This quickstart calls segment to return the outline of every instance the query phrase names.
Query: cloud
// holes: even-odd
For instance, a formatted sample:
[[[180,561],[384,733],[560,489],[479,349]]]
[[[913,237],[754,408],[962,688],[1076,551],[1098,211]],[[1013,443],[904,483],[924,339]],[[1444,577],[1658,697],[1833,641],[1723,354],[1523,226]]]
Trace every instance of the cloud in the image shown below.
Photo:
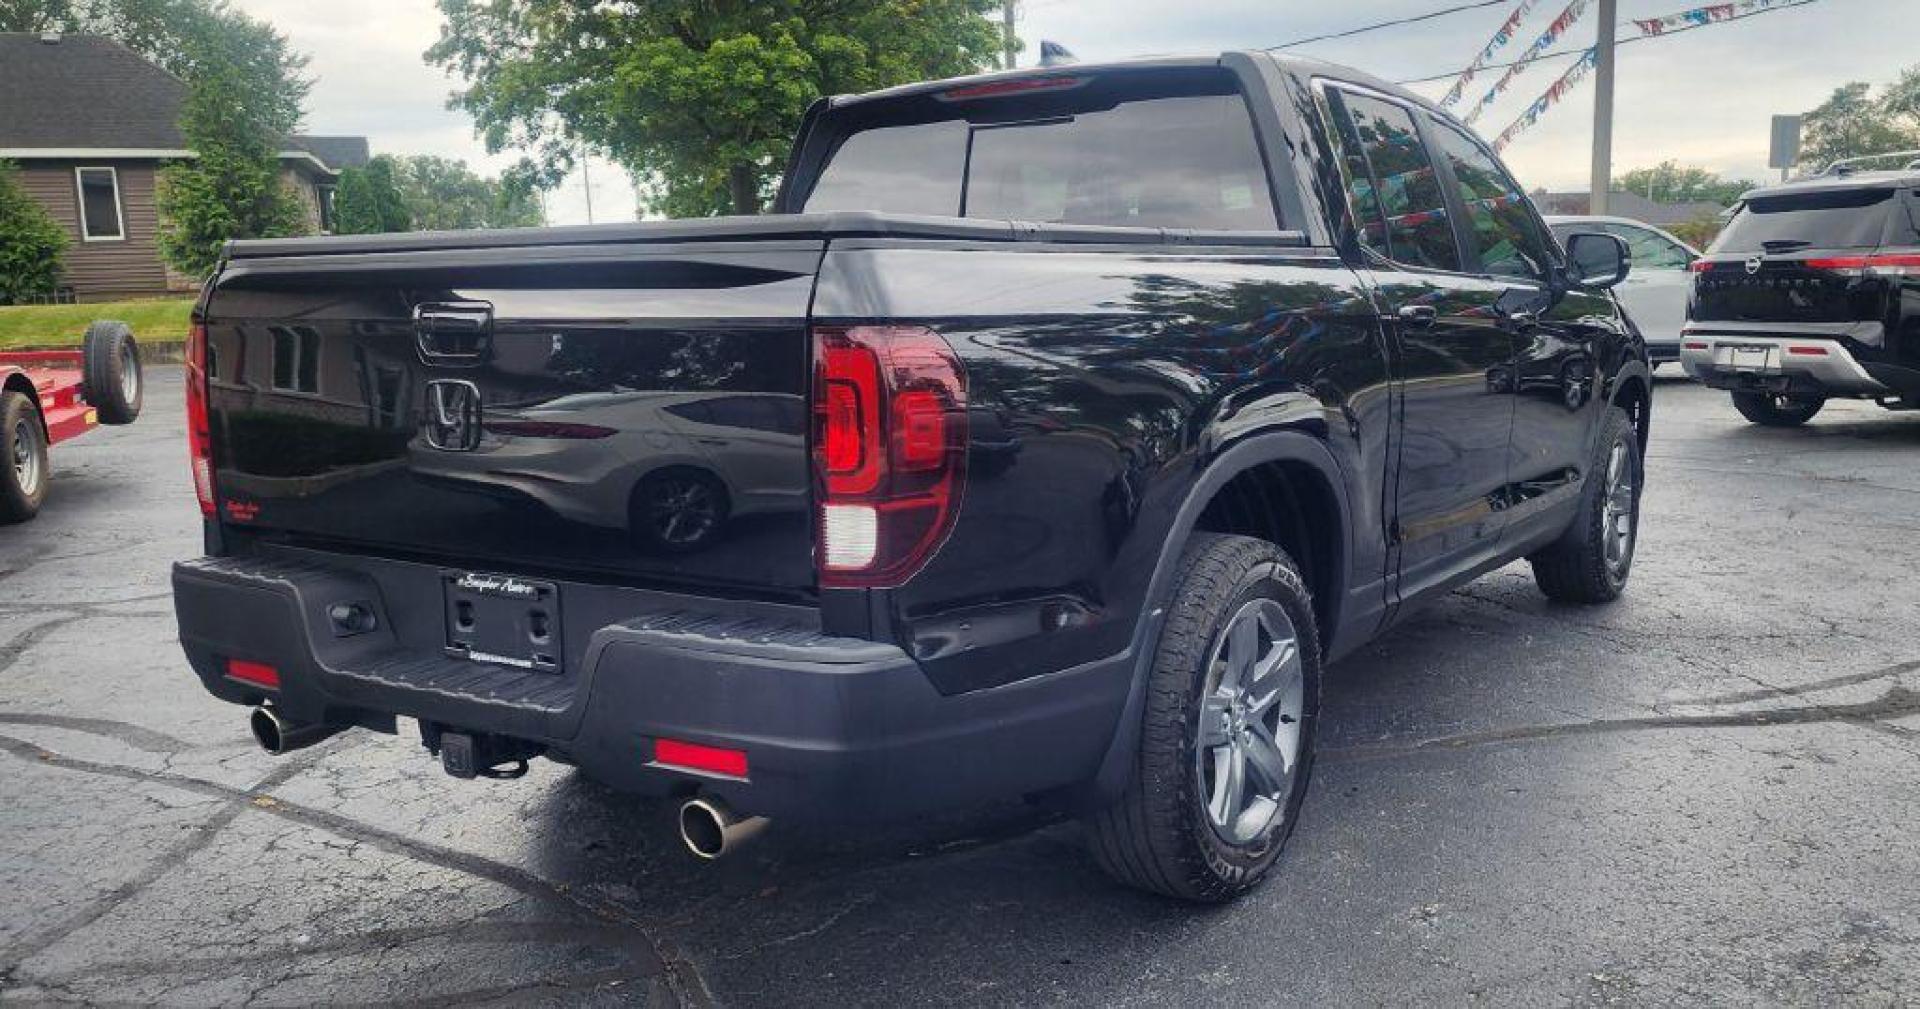
[[[367,135],[376,153],[433,154],[461,159],[480,172],[496,173],[518,160],[515,152],[488,155],[466,112],[446,109],[446,100],[460,82],[427,63],[422,54],[437,41],[442,17],[431,0],[236,0],[237,8],[287,33],[294,47],[310,56],[309,73],[314,79],[305,127],[310,133]],[[590,172],[593,184],[593,217],[595,221],[630,220],[635,216],[635,193],[621,169],[596,158]],[[557,225],[587,222],[586,190],[578,172],[545,197],[549,221]]]

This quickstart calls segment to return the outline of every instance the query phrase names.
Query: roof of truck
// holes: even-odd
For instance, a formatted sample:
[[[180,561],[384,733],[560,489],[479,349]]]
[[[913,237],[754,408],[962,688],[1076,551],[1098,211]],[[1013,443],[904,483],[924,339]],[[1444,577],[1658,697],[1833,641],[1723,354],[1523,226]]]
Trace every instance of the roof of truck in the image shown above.
[[[1193,69],[1217,66],[1229,57],[1240,56],[1268,60],[1291,72],[1306,77],[1329,76],[1388,94],[1451,119],[1455,118],[1429,100],[1388,81],[1350,67],[1307,57],[1279,55],[1261,50],[1231,51],[1211,55],[1162,55],[1048,67],[1029,67],[911,83],[867,93],[835,96],[831,103],[836,107],[939,92],[955,89],[1037,77],[1071,77],[1089,74],[1170,69]]]
[[[1889,170],[1859,171],[1797,179],[1784,183],[1755,188],[1742,195],[1741,202],[1759,198],[1814,192],[1835,192],[1859,189],[1920,187],[1920,170],[1912,169]]]

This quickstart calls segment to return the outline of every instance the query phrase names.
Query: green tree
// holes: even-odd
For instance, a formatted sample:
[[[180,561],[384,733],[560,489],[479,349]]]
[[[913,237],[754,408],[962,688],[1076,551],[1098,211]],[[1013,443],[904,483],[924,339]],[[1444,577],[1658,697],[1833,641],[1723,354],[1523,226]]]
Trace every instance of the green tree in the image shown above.
[[[342,234],[357,234],[410,231],[415,224],[399,184],[396,162],[392,157],[383,155],[371,159],[366,166],[346,169],[342,172],[334,192],[333,231]]]
[[[1675,161],[1668,160],[1653,167],[1632,170],[1614,180],[1614,186],[1664,203],[1697,202],[1711,202],[1726,206],[1731,205],[1746,191],[1756,187],[1759,183],[1744,179],[1727,180],[1704,168],[1679,166]]]
[[[160,216],[159,249],[164,260],[184,274],[198,277],[210,271],[228,240],[296,235],[307,232],[305,209],[281,177],[277,153],[283,139],[297,128],[308,83],[299,73],[305,58],[293,53],[283,37],[266,25],[223,11],[188,38],[184,55],[192,69],[179,126],[196,158],[167,166],[162,172],[157,197]]]
[[[65,232],[38,202],[29,197],[15,177],[15,165],[0,160],[0,304],[20,303],[34,297],[51,294],[56,290],[61,271],[61,258],[68,244]]]
[[[1839,159],[1920,148],[1920,66],[1906,71],[1898,82],[1877,99],[1866,82],[1851,82],[1836,89],[1826,102],[1805,114],[1799,162],[1815,172]]]
[[[545,222],[538,201],[528,187],[513,185],[511,180],[487,179],[470,170],[464,161],[429,155],[398,159],[399,187],[415,228],[423,230],[455,230],[537,226]]]
[[[1000,33],[988,16],[1000,0],[759,0],[749,3],[702,0],[638,0],[617,4],[556,0],[438,0],[446,22],[427,59],[461,74],[468,84],[451,102],[473,114],[490,150],[527,150],[524,173],[550,185],[568,170],[583,143],[612,157],[643,183],[651,209],[683,213],[757,213],[777,180],[793,130],[807,105],[822,95],[861,91],[923,79],[967,73],[994,64]]]

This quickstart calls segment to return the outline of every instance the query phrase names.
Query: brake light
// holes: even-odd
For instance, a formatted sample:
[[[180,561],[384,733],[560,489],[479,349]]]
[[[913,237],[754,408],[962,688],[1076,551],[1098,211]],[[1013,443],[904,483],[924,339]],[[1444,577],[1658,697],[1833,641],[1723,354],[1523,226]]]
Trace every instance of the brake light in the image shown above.
[[[1715,265],[1713,261],[1703,258],[1692,261],[1689,266],[1690,271],[1696,273],[1703,273],[1711,271]]]
[[[196,496],[203,519],[213,519],[217,514],[207,398],[208,377],[206,373],[207,335],[204,323],[196,321],[190,326],[186,343],[185,394],[190,465]]]
[[[1920,252],[1896,252],[1857,256],[1823,257],[1810,258],[1802,262],[1806,268],[1829,271],[1845,276],[1920,276]]]
[[[938,93],[937,99],[944,102],[962,101],[1019,94],[1072,90],[1086,83],[1086,77],[1057,76],[1028,78],[992,82],[949,89]]]
[[[963,489],[967,438],[964,368],[950,347],[933,331],[918,327],[824,327],[814,329],[814,461],[818,486],[819,569],[822,587],[890,587],[906,582],[923,566],[953,527]]]
[[[1825,347],[1814,345],[1791,345],[1786,348],[1789,355],[1808,356],[1829,356],[1829,350]]]

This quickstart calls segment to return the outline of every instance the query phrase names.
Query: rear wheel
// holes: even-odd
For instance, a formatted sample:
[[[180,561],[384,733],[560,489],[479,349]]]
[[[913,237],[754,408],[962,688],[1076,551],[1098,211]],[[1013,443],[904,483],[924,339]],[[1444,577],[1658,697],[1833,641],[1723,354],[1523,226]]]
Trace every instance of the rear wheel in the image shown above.
[[[638,546],[657,553],[685,553],[705,547],[717,538],[729,515],[729,501],[724,485],[708,473],[688,467],[673,467],[649,475],[640,482],[633,495],[630,518],[631,533]]]
[[[1089,819],[1089,842],[1095,858],[1114,878],[1134,887],[1195,901],[1223,902],[1251,889],[1268,873],[1297,821],[1311,766],[1320,681],[1320,652],[1310,595],[1291,560],[1272,543],[1240,536],[1196,534],[1180,560],[1180,575],[1146,688],[1135,768],[1121,799]]]
[[[45,497],[50,474],[47,453],[47,443],[37,410],[27,396],[17,391],[0,392],[0,524],[23,522],[36,515]]]
[[[1824,398],[1801,399],[1767,393],[1735,391],[1730,394],[1735,408],[1750,422],[1771,427],[1790,427],[1802,425],[1819,413],[1825,402]]]
[[[96,409],[100,423],[115,425],[132,423],[139,415],[143,401],[143,377],[136,344],[131,330],[124,322],[101,320],[90,325],[83,341],[83,391],[89,404]]]

